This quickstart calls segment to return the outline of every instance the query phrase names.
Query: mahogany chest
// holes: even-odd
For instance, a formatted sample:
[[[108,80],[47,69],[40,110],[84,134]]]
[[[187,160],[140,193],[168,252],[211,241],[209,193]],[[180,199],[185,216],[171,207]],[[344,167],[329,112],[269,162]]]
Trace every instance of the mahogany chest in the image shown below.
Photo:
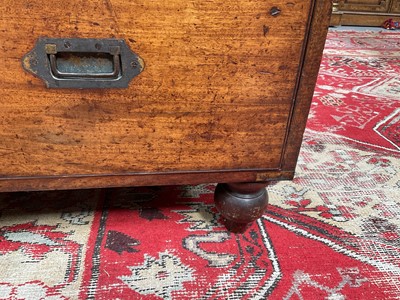
[[[210,1],[184,0],[153,1],[133,0],[54,1],[30,0],[19,1],[3,0],[0,10],[0,191],[20,191],[156,185],[189,184],[219,182],[216,197],[217,206],[230,223],[243,225],[258,217],[263,211],[267,202],[264,186],[271,180],[292,179],[317,75],[329,21],[330,0],[214,0]]]

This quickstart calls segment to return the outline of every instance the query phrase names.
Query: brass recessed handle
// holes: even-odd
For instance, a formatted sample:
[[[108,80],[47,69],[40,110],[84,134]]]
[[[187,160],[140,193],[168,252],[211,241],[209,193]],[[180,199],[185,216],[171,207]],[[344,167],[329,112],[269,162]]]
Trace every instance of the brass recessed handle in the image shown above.
[[[98,88],[126,88],[131,80],[142,72],[144,68],[144,62],[136,53],[132,52],[124,40],[116,39],[100,39],[66,38],[62,39],[52,38],[39,38],[33,50],[26,54],[22,59],[22,64],[25,70],[29,72],[43,80],[48,88],[70,88],[75,89]]]
[[[80,79],[78,78],[87,79],[95,79],[100,78],[113,79],[117,79],[120,75],[121,66],[120,65],[120,49],[117,45],[109,52],[113,52],[112,58],[112,62],[113,68],[112,72],[99,72],[97,73],[93,72],[89,73],[73,72],[63,72],[58,69],[57,64],[57,58],[56,56],[57,52],[52,51],[49,53],[50,67],[52,74],[56,77],[62,79]],[[51,48],[53,47],[46,47],[46,49]]]

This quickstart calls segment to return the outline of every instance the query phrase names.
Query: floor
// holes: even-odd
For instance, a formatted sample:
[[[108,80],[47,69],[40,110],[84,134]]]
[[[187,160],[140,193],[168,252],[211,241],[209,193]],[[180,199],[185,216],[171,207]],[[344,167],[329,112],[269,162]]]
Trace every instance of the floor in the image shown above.
[[[333,26],[329,27],[329,30],[334,31],[374,31],[378,32],[383,31],[389,31],[389,30],[379,27],[373,27],[355,26]]]

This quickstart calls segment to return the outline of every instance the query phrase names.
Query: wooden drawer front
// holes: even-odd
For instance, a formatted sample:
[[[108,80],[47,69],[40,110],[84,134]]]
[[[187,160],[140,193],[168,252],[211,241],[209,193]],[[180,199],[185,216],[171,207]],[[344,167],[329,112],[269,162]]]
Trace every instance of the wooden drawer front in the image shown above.
[[[391,1],[392,5],[390,12],[395,13],[400,13],[400,0],[393,0]]]
[[[390,0],[340,0],[339,3],[339,10],[348,11],[355,11],[376,12],[388,12],[390,7]]]
[[[312,1],[222,0],[209,1],[185,0],[154,1],[144,0],[124,1],[120,0],[82,1],[75,0],[50,2],[39,0],[21,1],[3,0],[0,9],[0,44],[2,56],[0,63],[0,145],[1,176],[37,176],[83,174],[122,174],[127,173],[205,170],[276,169],[280,167],[289,117],[293,103]],[[42,81],[25,72],[21,66],[21,57],[32,49],[37,38],[43,36],[54,37],[107,38],[113,37],[125,39],[130,48],[145,60],[145,70],[131,82],[128,89],[84,90],[46,89]],[[271,7],[278,7],[281,11],[279,16],[270,16]]]

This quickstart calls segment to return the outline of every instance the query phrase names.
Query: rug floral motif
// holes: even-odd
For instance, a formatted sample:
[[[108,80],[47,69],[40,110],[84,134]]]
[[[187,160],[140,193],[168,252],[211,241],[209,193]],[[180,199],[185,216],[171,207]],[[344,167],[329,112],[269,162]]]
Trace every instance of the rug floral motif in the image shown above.
[[[379,149],[400,150],[400,82],[399,35],[395,32],[360,32],[332,31],[329,35],[326,43],[313,103],[308,128],[322,132],[328,132],[343,136],[349,141],[355,140],[359,145],[364,144],[370,148],[374,147]]]
[[[348,32],[329,32],[314,100],[294,180],[271,183],[268,189],[270,200],[268,211],[243,234],[233,234],[227,231],[213,203],[214,184],[116,189],[0,194],[0,299],[230,299],[234,300],[249,299],[400,299],[400,154],[399,131],[400,93],[398,48],[400,44],[400,37],[392,33]]]

